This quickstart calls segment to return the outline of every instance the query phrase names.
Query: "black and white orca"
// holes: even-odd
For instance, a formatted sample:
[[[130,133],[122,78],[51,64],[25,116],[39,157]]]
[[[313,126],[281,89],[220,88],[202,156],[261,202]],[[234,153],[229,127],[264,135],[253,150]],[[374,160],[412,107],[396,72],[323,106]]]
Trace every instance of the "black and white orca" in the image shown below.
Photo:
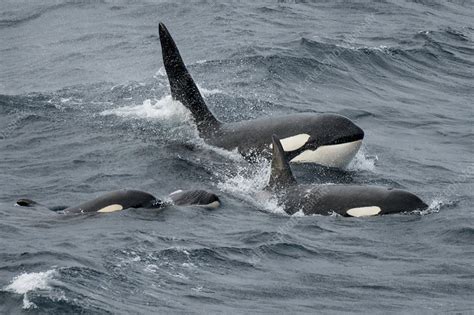
[[[92,213],[90,212],[107,213],[133,208],[159,209],[170,205],[187,206],[195,205],[207,208],[216,208],[220,206],[220,200],[216,194],[203,190],[178,191],[170,194],[168,198],[172,201],[163,201],[146,192],[135,190],[119,190],[110,192],[91,200],[72,207],[48,207],[29,199],[20,199],[15,203],[19,206],[29,207],[38,206],[42,206],[54,211],[61,211],[66,214],[81,213]]]
[[[271,174],[268,188],[277,195],[278,200],[288,214],[293,214],[301,210],[306,215],[316,214],[327,215],[334,212],[343,216],[358,217],[362,217],[395,213],[417,210],[423,210],[428,207],[420,198],[413,194],[404,190],[373,186],[351,185],[338,185],[334,184],[320,185],[298,185],[292,174],[288,161],[285,156],[282,144],[276,135],[272,136],[273,144],[273,154],[271,166]]]
[[[182,59],[176,44],[164,24],[159,23],[159,32],[164,66],[169,80],[172,98],[181,102],[191,112],[200,135],[207,143],[230,150],[237,148],[240,153],[247,157],[259,154],[269,157],[271,152],[270,139],[273,134],[279,134],[282,138],[281,142],[291,162],[310,163],[315,163],[331,167],[343,168],[351,161],[360,148],[364,135],[364,131],[346,117],[334,114],[324,114],[304,113],[273,117],[229,123],[222,123],[215,117],[206,105],[198,88],[188,71]]]

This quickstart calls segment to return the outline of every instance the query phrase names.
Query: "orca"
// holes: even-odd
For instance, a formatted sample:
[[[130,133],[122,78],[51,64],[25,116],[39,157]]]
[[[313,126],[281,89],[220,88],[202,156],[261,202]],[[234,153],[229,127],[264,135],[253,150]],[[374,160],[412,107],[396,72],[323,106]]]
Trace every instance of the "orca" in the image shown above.
[[[203,206],[210,209],[214,209],[220,207],[220,202],[219,198],[215,194],[202,190],[198,190],[186,191],[178,190],[168,195],[174,205],[183,206],[192,205],[196,205]]]
[[[17,200],[16,205],[26,207],[42,206],[54,211],[60,211],[66,214],[81,213],[89,213],[93,212],[102,213],[108,213],[133,208],[160,209],[170,205],[187,206],[193,205],[208,208],[216,208],[220,206],[220,200],[216,194],[202,190],[197,190],[181,191],[175,192],[169,195],[170,201],[163,201],[146,192],[135,190],[119,190],[110,192],[98,197],[75,206],[67,207],[48,207],[30,199],[25,198]]]
[[[267,189],[275,193],[280,204],[289,215],[301,211],[306,215],[318,214],[323,215],[329,215],[333,212],[343,216],[354,217],[363,217],[396,213],[418,210],[423,210],[428,207],[419,197],[405,190],[374,186],[329,184],[307,185],[298,185],[294,177],[280,141],[274,134],[272,138],[273,146],[273,155],[271,165],[271,174]]]
[[[358,151],[364,137],[364,131],[349,119],[341,115],[333,114],[300,113],[276,117],[269,117],[231,123],[224,123],[218,120],[208,108],[197,86],[188,71],[182,59],[179,51],[174,41],[166,27],[163,23],[159,23],[159,34],[162,51],[163,62],[169,82],[172,98],[182,103],[192,114],[200,136],[209,144],[229,150],[237,148],[239,152],[250,160],[258,154],[270,158],[271,152],[271,138],[272,134],[278,134],[282,137],[281,141],[290,161],[298,163],[314,163],[330,167],[345,168]]]

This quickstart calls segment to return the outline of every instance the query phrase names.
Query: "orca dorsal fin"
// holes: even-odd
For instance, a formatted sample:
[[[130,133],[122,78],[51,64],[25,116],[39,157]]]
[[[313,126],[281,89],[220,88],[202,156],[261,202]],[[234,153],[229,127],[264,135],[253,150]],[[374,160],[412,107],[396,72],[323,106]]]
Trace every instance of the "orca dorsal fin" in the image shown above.
[[[272,137],[272,152],[271,173],[269,183],[269,188],[277,188],[279,189],[284,188],[290,185],[296,184],[296,180],[294,178],[283,148],[279,138],[275,134]]]
[[[163,23],[159,23],[159,34],[162,51],[163,61],[167,75],[169,80],[172,98],[181,102],[187,108],[191,111],[200,133],[207,133],[219,127],[220,123],[214,116],[205,103],[201,94],[197,86],[188,71],[182,59],[178,49],[174,41],[166,27]]]

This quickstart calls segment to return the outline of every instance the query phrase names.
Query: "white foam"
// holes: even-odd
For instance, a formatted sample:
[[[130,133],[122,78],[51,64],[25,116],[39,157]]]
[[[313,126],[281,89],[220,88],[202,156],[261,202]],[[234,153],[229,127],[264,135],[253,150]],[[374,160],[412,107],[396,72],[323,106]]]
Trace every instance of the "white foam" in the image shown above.
[[[434,212],[432,211],[438,212],[443,205],[447,203],[443,200],[439,199],[434,198],[436,199],[433,199],[429,205],[429,207],[424,211],[430,210],[428,211]]]
[[[166,73],[164,66],[163,66],[159,68],[157,72],[156,72],[154,76],[155,78],[160,77],[165,77],[167,76]]]
[[[217,94],[223,94],[225,93],[221,90],[217,89],[207,89],[197,84],[196,84],[200,92],[205,96],[207,96]]]
[[[203,286],[198,286],[200,285],[197,286],[190,289],[197,292],[201,292],[203,290]]]
[[[155,264],[147,264],[144,269],[144,271],[150,273],[154,273],[158,271],[159,269],[159,267]]]
[[[238,152],[237,147],[233,150],[227,150],[222,148],[207,144],[203,139],[197,136],[196,137],[193,142],[196,145],[206,150],[209,150],[214,152],[222,156],[227,159],[237,162],[241,162],[245,161],[243,156]]]
[[[370,155],[367,151],[366,147],[363,144],[362,146],[357,153],[353,159],[349,164],[347,168],[347,169],[357,171],[374,171],[375,169],[376,163],[378,159],[377,155]]]
[[[446,200],[440,197],[435,197],[429,204],[428,208],[427,208],[423,210],[416,210],[404,213],[411,214],[415,214],[423,216],[424,215],[428,215],[433,213],[437,213],[440,211],[441,207],[446,206],[452,205],[453,203],[452,201]]]
[[[264,190],[268,183],[271,169],[270,166],[270,162],[262,158],[254,164],[242,164],[246,166],[237,166],[237,174],[229,174],[224,176],[224,180],[218,183],[217,187],[221,190],[228,192],[241,198],[253,204],[257,207],[273,213],[287,214],[282,207],[278,205],[278,199],[271,193]]]
[[[187,121],[191,120],[191,113],[178,101],[173,100],[169,95],[158,100],[156,99],[153,100],[149,99],[145,100],[142,104],[136,105],[136,104],[103,111],[100,114],[104,116],[111,115],[128,118],[136,118],[160,120],[165,120],[176,119],[182,121]]]
[[[446,204],[448,204],[450,203],[446,201],[441,199],[442,198],[436,198],[432,200],[427,209],[423,210],[416,210],[411,213],[413,213],[421,215],[426,215],[439,212],[441,207]]]
[[[219,183],[219,188],[226,190],[230,192],[238,192],[247,195],[252,193],[256,191],[261,191],[267,184],[270,172],[270,168],[269,163],[259,162],[258,165],[249,165],[248,167],[240,166],[237,167],[237,173],[233,175],[226,176],[223,182]]]
[[[57,270],[53,269],[43,272],[24,273],[15,277],[11,282],[5,289],[6,290],[19,294],[24,294],[30,291],[38,289],[50,289],[48,284]]]
[[[302,209],[299,210],[292,215],[294,217],[304,217],[305,215]]]
[[[5,290],[15,293],[19,294],[23,294],[23,308],[26,309],[35,308],[37,307],[33,302],[29,301],[27,294],[28,292],[36,290],[51,290],[50,283],[56,273],[56,269],[54,269],[43,272],[24,273],[17,276],[13,279],[9,285],[5,287]]]

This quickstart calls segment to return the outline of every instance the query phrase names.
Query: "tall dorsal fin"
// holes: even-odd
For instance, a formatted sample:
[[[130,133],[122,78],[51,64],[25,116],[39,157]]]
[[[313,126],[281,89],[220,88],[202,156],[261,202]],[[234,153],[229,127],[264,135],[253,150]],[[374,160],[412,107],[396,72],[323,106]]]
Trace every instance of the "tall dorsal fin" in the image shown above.
[[[163,23],[159,23],[159,33],[162,50],[163,61],[170,85],[172,97],[180,102],[191,111],[200,133],[207,133],[217,128],[220,124],[208,108],[205,103],[196,85],[188,71],[181,57],[178,49],[174,41],[166,27]]]
[[[279,138],[275,134],[272,137],[272,153],[271,174],[270,178],[269,183],[270,188],[276,188],[280,189],[290,185],[296,184],[296,180],[294,178],[283,148]]]

